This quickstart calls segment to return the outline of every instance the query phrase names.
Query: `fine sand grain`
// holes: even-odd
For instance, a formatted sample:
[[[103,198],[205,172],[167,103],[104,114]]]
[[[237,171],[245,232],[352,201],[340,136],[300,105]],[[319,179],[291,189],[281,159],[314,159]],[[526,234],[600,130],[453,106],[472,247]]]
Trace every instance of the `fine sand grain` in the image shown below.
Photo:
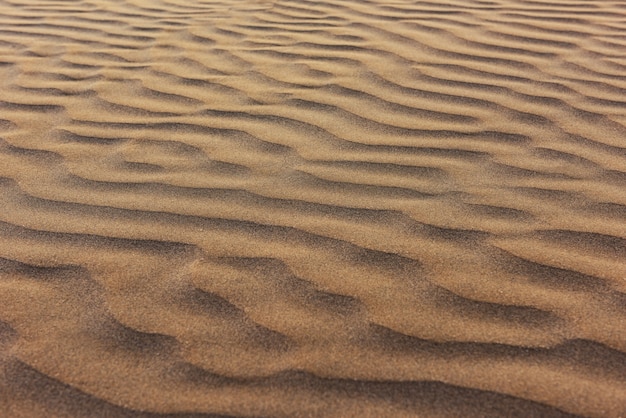
[[[39,0],[0,0],[0,417],[222,417],[626,417],[626,8],[623,1],[450,0],[441,2],[365,0]]]

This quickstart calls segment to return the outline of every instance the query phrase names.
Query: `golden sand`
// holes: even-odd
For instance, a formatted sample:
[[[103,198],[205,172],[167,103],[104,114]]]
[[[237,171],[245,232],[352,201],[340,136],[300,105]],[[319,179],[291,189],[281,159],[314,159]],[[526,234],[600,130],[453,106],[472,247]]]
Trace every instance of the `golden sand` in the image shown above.
[[[452,0],[440,2],[363,0],[192,1],[106,0],[60,1],[0,0],[0,417],[234,416],[239,417],[626,417],[626,9],[621,1]]]

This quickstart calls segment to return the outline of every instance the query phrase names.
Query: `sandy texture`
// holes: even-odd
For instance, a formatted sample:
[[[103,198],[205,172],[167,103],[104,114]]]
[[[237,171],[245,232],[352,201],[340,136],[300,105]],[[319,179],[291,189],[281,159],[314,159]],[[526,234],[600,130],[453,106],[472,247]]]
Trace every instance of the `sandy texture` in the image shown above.
[[[0,0],[0,410],[3,417],[231,416],[260,417],[626,417],[626,8],[623,1],[450,0],[442,2],[363,0],[192,1],[104,0],[62,1]]]

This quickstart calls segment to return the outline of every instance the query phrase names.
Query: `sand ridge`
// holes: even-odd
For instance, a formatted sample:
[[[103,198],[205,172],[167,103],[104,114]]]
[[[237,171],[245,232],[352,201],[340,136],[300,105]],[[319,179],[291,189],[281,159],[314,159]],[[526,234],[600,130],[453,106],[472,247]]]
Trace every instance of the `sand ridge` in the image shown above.
[[[442,2],[327,0],[120,1],[110,0],[52,1],[0,0],[0,411],[8,417],[51,416],[355,417],[626,416],[626,30],[624,6],[616,1],[453,0]]]

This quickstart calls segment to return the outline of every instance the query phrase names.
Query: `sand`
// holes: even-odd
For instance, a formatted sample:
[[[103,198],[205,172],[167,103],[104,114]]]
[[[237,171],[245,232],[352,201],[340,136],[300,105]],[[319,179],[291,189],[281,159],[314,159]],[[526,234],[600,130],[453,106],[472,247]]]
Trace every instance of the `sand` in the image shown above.
[[[100,0],[67,1],[0,0],[0,416],[5,417],[183,417],[626,417],[626,9],[621,1],[450,0],[442,2],[359,0],[196,1]]]

